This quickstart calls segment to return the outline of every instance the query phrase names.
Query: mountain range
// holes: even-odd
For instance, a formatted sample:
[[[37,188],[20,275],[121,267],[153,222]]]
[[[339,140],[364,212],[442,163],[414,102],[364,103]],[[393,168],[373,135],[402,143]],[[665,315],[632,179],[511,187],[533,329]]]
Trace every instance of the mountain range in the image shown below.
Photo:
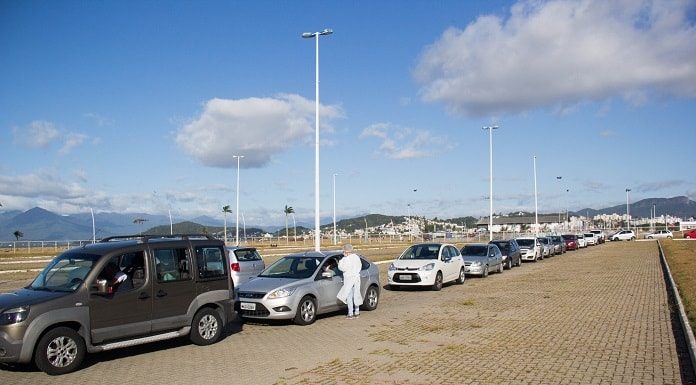
[[[86,240],[92,238],[92,218],[90,213],[66,215],[60,215],[38,207],[23,212],[15,210],[0,212],[0,241],[15,240],[15,231],[23,233],[22,240],[46,241],[51,240]],[[96,237],[99,239],[107,236],[116,235],[144,233],[152,234],[169,232],[169,217],[165,215],[152,215],[144,213],[96,213],[94,216]],[[635,218],[649,218],[654,205],[657,216],[666,215],[687,219],[696,217],[696,202],[684,196],[669,198],[648,198],[630,204],[630,215]],[[370,214],[354,218],[344,219],[337,222],[337,229],[351,232],[365,227],[365,220],[370,228],[391,223],[398,224],[405,222],[406,216],[389,216],[378,214]],[[181,231],[193,229],[213,233],[222,232],[223,224],[222,220],[206,216],[202,216],[189,220],[175,219],[175,227]],[[626,214],[626,205],[619,205],[598,210],[589,208],[575,211],[575,215],[595,216],[601,214]],[[249,226],[247,230],[247,235],[267,232],[284,235],[285,231],[284,225],[264,228]],[[477,219],[473,217],[448,218],[437,221],[462,224],[472,228]],[[298,223],[297,233],[301,234],[314,226],[304,223]],[[228,236],[234,232],[234,223],[228,222]],[[322,229],[329,230],[334,225],[325,220]],[[292,226],[288,230],[292,234]]]

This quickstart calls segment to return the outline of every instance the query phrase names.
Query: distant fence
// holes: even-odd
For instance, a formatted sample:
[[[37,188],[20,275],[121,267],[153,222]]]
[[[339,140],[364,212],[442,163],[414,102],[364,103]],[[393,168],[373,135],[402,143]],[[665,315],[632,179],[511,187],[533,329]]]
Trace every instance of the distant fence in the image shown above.
[[[93,243],[93,240],[74,240],[52,241],[0,241],[0,250],[8,250],[16,251],[18,248],[30,252],[33,250],[39,250],[56,251],[76,247],[80,247],[84,245]]]

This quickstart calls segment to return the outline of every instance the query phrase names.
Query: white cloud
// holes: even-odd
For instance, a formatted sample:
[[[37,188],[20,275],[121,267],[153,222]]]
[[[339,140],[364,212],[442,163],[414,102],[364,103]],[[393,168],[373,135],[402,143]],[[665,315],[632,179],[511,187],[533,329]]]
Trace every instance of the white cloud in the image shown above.
[[[48,171],[41,171],[32,174],[17,176],[6,176],[0,175],[0,190],[7,196],[38,198],[48,198],[57,200],[68,199],[74,199],[86,196],[88,192],[78,184],[69,182],[62,179],[53,173]]]
[[[282,94],[272,98],[252,98],[232,100],[214,99],[207,101],[200,116],[183,126],[176,135],[176,143],[189,154],[205,165],[226,168],[236,167],[237,162],[233,155],[244,155],[242,167],[261,167],[268,163],[274,153],[281,152],[296,144],[301,143],[314,133],[315,103],[298,95]],[[329,129],[331,120],[344,116],[339,106],[320,106],[321,129],[324,133]]]
[[[431,156],[444,149],[448,150],[452,148],[448,143],[446,137],[433,136],[428,130],[419,130],[403,127],[389,123],[378,123],[365,128],[360,135],[360,138],[366,138],[375,137],[382,141],[377,153],[389,159],[402,159],[421,158]]]
[[[93,112],[88,112],[90,113],[84,113],[83,116],[85,118],[91,120],[99,127],[100,127],[113,124],[113,120],[101,115],[101,114]]]
[[[60,134],[58,129],[51,122],[40,120],[32,121],[28,126],[22,127],[13,127],[14,141],[15,143],[25,145],[34,148],[44,148],[48,146],[53,142],[59,138]]]
[[[68,153],[74,148],[80,145],[87,139],[87,135],[75,133],[69,133],[65,136],[63,145],[58,152],[63,155]]]
[[[448,28],[438,40],[426,48],[419,59],[413,75],[422,86],[421,93],[425,101],[445,103],[450,111],[467,115],[485,115],[493,113],[513,113],[541,107],[565,111],[567,107],[586,101],[603,101],[619,96],[631,103],[644,103],[650,95],[696,97],[696,29],[687,17],[694,6],[690,1],[579,0],[529,1],[515,3],[506,19],[491,15],[481,16],[464,29]]]

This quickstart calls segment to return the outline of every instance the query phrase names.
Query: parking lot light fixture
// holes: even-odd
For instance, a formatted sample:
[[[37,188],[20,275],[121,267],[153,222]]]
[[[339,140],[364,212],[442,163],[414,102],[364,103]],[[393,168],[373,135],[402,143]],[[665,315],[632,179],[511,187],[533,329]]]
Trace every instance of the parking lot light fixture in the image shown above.
[[[533,158],[534,170],[534,186],[535,208],[535,238],[538,234],[539,223],[538,218],[538,208],[537,187],[537,181],[536,162],[536,158],[535,154]]]
[[[236,233],[235,242],[236,246],[239,246],[239,207],[240,179],[239,172],[240,174],[240,159],[244,157],[243,155],[233,155],[234,158],[237,158],[237,169],[236,192]]]
[[[485,126],[481,129],[489,131],[489,240],[492,241],[493,239],[493,181],[493,160],[492,133],[494,129],[498,129],[498,126]]]
[[[626,193],[626,204],[627,226],[629,231],[631,228],[630,223],[630,219],[629,200],[629,192],[632,190],[628,188],[625,189]]]
[[[315,251],[320,251],[321,238],[320,227],[319,180],[319,37],[329,35],[333,33],[333,30],[329,29],[325,29],[320,32],[306,32],[302,34],[302,38],[315,38],[315,90]]]

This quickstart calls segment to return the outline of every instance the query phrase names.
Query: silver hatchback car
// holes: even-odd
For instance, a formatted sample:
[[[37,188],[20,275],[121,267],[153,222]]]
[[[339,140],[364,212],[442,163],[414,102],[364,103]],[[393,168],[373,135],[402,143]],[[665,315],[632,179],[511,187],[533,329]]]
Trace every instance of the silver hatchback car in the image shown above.
[[[339,310],[347,306],[336,297],[343,284],[342,272],[336,267],[344,252],[340,251],[307,252],[288,255],[276,261],[254,279],[240,285],[236,291],[235,308],[242,318],[263,319],[293,319],[298,325],[308,325],[314,322],[318,315]],[[361,292],[363,299],[362,309],[369,311],[377,308],[380,294],[379,269],[375,264],[360,256],[362,264],[361,277]]]
[[[255,248],[234,246],[225,247],[230,265],[230,275],[233,281],[235,288],[241,284],[244,283],[257,276],[265,269],[265,263]]]

